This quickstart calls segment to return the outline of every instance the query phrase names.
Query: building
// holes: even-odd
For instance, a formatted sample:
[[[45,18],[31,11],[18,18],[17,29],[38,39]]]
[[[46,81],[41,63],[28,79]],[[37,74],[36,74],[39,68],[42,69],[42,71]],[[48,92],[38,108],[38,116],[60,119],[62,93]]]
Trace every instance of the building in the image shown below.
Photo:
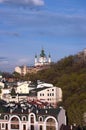
[[[28,73],[36,73],[41,70],[49,68],[49,66],[51,63],[51,58],[50,53],[47,59],[47,57],[43,49],[42,49],[39,57],[38,58],[36,54],[35,57],[35,61],[34,66],[28,66],[24,65],[15,67],[15,70],[13,70],[21,75],[23,75],[23,76]]]
[[[37,100],[41,100],[39,101],[47,102],[53,106],[56,107],[58,103],[62,101],[62,92],[61,88],[51,85],[53,84],[45,83],[41,83],[37,85],[37,88],[30,90],[28,98],[28,100],[34,100],[32,99]]]
[[[57,106],[58,102],[61,102],[62,100],[62,92],[61,88],[55,87],[52,87],[48,88],[44,88],[38,91],[37,94],[37,99],[40,100],[47,102],[53,105],[53,106]]]
[[[0,81],[0,88],[4,88],[4,86],[5,86],[3,82]]]
[[[62,125],[66,125],[66,117],[65,110],[61,107],[54,108],[50,106],[46,106],[43,108],[41,108],[37,105],[32,103],[32,104],[25,101],[21,102],[15,103],[4,103],[2,106],[2,107],[4,111],[0,112],[0,130],[60,130],[60,129]]]
[[[10,88],[4,89],[6,88],[2,89],[1,98],[2,99],[8,102],[10,101],[14,101],[17,102],[18,100],[21,101],[23,99],[30,101],[31,99],[31,101],[35,100],[34,101],[38,100],[43,102],[47,102],[47,103],[52,105],[53,107],[57,107],[58,103],[62,101],[62,89],[58,87],[54,86],[53,85],[53,84],[46,83],[42,82],[38,82],[38,84],[36,85],[32,84],[30,81],[27,81],[23,82],[18,82],[16,87],[14,88],[15,90],[15,94],[11,96],[10,94],[11,92],[12,87]]]
[[[25,93],[23,94],[27,93],[25,94],[29,93],[30,89],[29,84],[29,82],[25,82],[27,81],[20,83],[21,84],[17,83],[19,84],[16,89],[16,93],[20,93],[18,94],[22,93],[20,94]]]
[[[19,73],[21,75],[25,75],[27,73],[28,69],[26,65],[22,66],[19,66],[15,67],[15,72]]]
[[[86,63],[86,47],[85,49],[77,54],[78,61],[80,61]]]
[[[36,54],[35,57],[35,66],[41,66],[50,65],[51,61],[51,57],[49,53],[48,59],[44,51],[44,49],[42,49],[39,57],[38,58]]]

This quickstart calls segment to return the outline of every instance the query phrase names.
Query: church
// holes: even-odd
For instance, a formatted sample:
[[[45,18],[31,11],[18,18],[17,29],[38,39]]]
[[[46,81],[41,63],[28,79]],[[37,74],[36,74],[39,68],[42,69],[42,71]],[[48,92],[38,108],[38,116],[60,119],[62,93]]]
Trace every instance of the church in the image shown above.
[[[51,58],[50,53],[48,57],[46,55],[44,49],[42,49],[39,57],[38,58],[36,54],[35,57],[35,66],[40,66],[49,65],[51,62]]]
[[[20,75],[24,75],[28,73],[35,73],[43,69],[47,69],[51,63],[51,56],[49,53],[48,57],[45,53],[44,49],[42,49],[40,55],[39,56],[35,55],[35,57],[34,66],[25,66],[27,65],[17,66],[15,68],[15,72],[19,73]]]

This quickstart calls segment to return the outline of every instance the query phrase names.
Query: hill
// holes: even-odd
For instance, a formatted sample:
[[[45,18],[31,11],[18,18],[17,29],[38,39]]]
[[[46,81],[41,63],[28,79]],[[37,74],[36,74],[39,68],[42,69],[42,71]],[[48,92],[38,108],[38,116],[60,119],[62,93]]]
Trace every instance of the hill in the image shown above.
[[[29,77],[30,80],[34,82],[38,80],[40,80],[51,83],[58,87],[61,87],[63,91],[63,102],[61,103],[67,111],[68,119],[68,123],[71,124],[76,123],[78,125],[84,125],[85,123],[83,117],[83,116],[86,111],[86,63],[81,61],[77,61],[76,58],[76,56],[69,56],[62,59],[56,63],[53,63],[49,69],[40,71],[36,74],[28,74],[26,75],[27,79]]]

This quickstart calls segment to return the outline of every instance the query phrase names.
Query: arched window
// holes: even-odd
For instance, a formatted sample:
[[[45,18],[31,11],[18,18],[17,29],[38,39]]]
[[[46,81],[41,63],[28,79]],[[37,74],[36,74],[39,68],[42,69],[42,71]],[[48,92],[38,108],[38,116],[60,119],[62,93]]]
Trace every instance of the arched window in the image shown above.
[[[5,115],[4,118],[4,120],[8,120],[8,115]]]
[[[39,117],[39,121],[42,122],[43,121],[43,117]]]
[[[22,118],[22,121],[26,121],[26,117],[24,115]]]
[[[35,124],[34,126],[35,120],[35,114],[31,114],[30,117],[30,130],[34,130],[35,128]]]
[[[48,120],[47,118],[46,125],[46,130],[56,130],[56,124],[54,119],[50,118]]]
[[[34,115],[31,115],[30,118],[31,123],[34,123]]]
[[[17,117],[13,117],[11,120],[11,130],[15,130],[13,129],[18,130],[19,128],[19,119]]]

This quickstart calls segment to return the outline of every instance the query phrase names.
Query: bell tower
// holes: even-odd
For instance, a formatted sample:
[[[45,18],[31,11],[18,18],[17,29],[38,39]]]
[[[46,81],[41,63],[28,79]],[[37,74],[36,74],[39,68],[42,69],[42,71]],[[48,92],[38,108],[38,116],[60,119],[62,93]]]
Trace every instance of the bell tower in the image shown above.
[[[48,58],[48,62],[51,63],[51,55],[49,54]]]
[[[37,53],[35,56],[35,66],[36,66],[38,61],[37,60]]]

